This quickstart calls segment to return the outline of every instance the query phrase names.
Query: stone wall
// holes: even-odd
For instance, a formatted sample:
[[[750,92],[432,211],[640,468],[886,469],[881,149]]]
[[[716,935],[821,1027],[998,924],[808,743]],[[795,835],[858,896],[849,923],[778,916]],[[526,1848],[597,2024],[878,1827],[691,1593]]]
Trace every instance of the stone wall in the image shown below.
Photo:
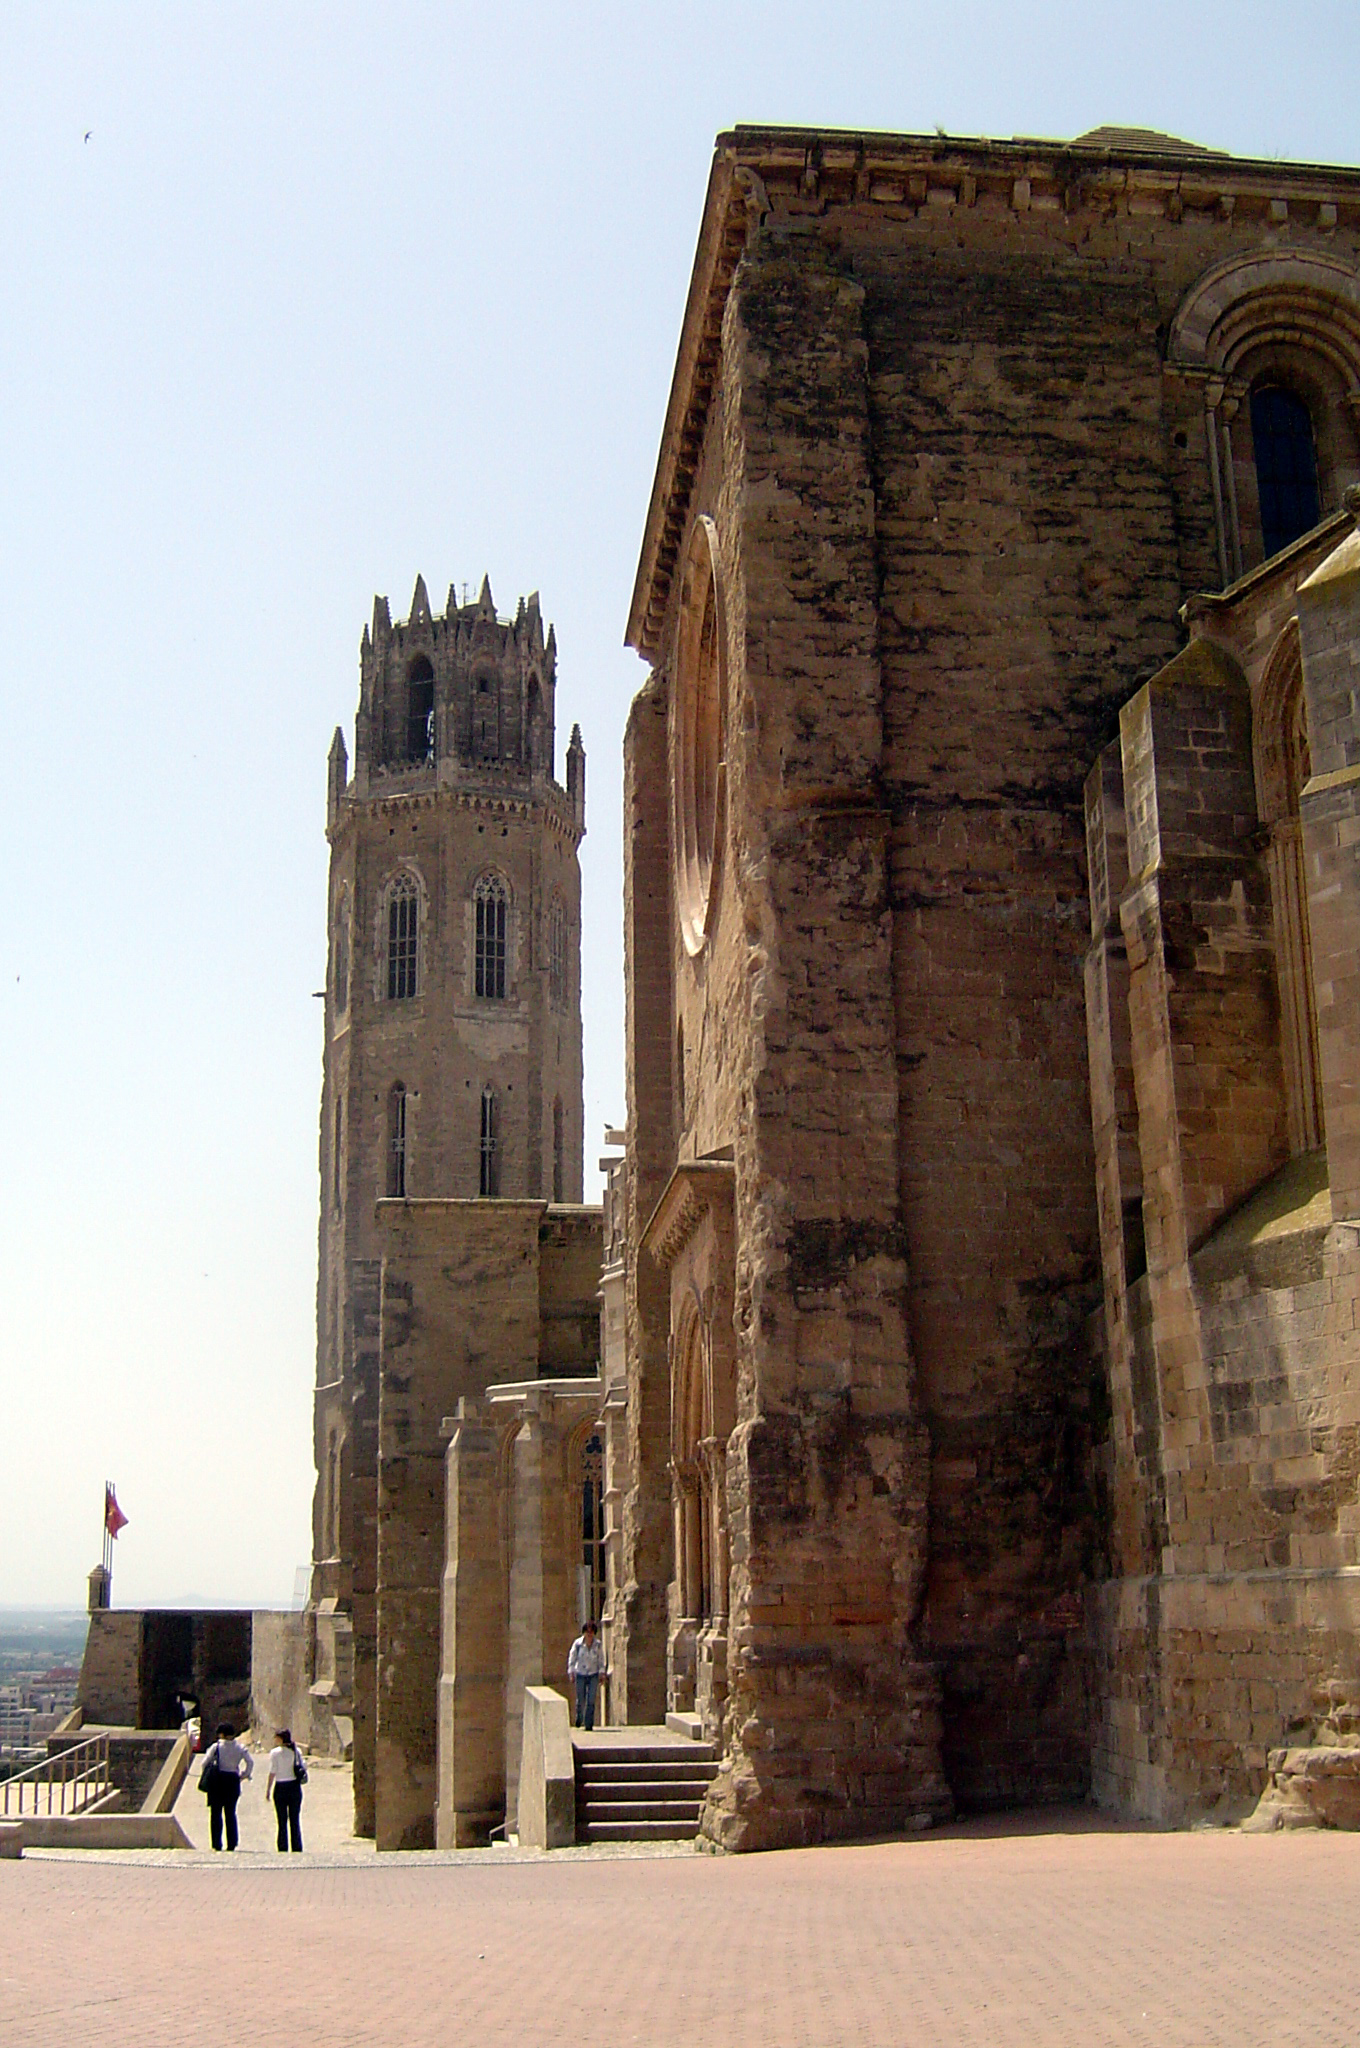
[[[436,1821],[441,1668],[441,1608],[447,1601],[446,1418],[499,1382],[538,1382],[542,1357],[559,1358],[563,1331],[598,1326],[599,1210],[551,1208],[540,1202],[414,1201],[381,1203],[378,1220],[384,1238],[378,1471],[377,1712],[374,1808],[377,1845],[383,1849],[434,1846]],[[479,1526],[490,1557],[499,1556],[499,1523],[493,1518]]]
[[[1087,971],[1113,1427],[1109,1447],[1114,1578],[1087,1601],[1098,1708],[1092,1781],[1097,1798],[1164,1820],[1245,1813],[1266,1787],[1268,1751],[1323,1739],[1324,1725],[1353,1682],[1360,1603],[1360,1230],[1344,1177],[1353,1061],[1342,1031],[1319,1066],[1325,1146],[1302,1149],[1308,1125],[1288,1091],[1319,1062],[1297,1036],[1335,1004],[1333,975],[1352,979],[1360,915],[1360,871],[1347,823],[1330,813],[1360,746],[1352,648],[1359,644],[1357,586],[1328,571],[1353,545],[1333,529],[1193,614],[1198,637],[1124,707],[1118,764],[1106,752],[1087,784],[1094,936]],[[1305,945],[1292,944],[1279,893],[1293,884],[1280,848],[1279,734],[1306,713],[1301,761]],[[1117,1214],[1119,1189],[1132,1178],[1141,1187],[1147,1274],[1131,1268]],[[1303,702],[1279,701],[1280,658],[1314,591],[1319,612],[1292,673]],[[1111,897],[1120,901],[1124,958],[1111,934]],[[1296,1019],[1290,1058],[1282,1019]],[[1132,1069],[1133,1109],[1119,1075]]]
[[[91,1611],[77,1699],[85,1724],[104,1724],[143,1730],[178,1729],[181,1720],[180,1699],[191,1695],[197,1702],[204,1728],[214,1729],[222,1719],[243,1730],[250,1725],[253,1617],[247,1612],[224,1610],[99,1610]]]
[[[308,1647],[308,1618],[300,1611],[255,1611],[251,1618],[250,1726],[258,1735],[272,1739],[276,1730],[287,1727],[300,1745],[311,1743]]]
[[[106,1608],[91,1610],[76,1701],[86,1723],[137,1727],[141,1686],[141,1612]]]
[[[1093,1588],[1089,1603],[1098,1704],[1092,1787],[1098,1800],[1172,1822],[1209,1810],[1240,1817],[1264,1790],[1268,1749],[1308,1740],[1332,1710],[1332,1685],[1355,1674],[1360,1637],[1360,1230],[1333,1227],[1324,1161],[1316,1155],[1296,1162],[1207,1243],[1191,1262],[1193,1297],[1203,1344],[1210,1460],[1188,1471],[1170,1499],[1163,1568]],[[1157,1368],[1147,1280],[1131,1301],[1139,1379],[1155,1387]]]
[[[1185,1253],[1287,1153],[1284,1074],[1275,1029],[1270,893],[1254,835],[1247,688],[1204,651],[1128,714],[1119,777],[1136,779],[1142,729],[1168,815],[1141,813],[1138,869],[1087,893],[1082,783],[1130,698],[1175,656],[1180,602],[1260,555],[1259,508],[1240,491],[1242,383],[1217,323],[1252,292],[1335,294],[1340,335],[1356,290],[1360,195],[1355,179],[1155,151],[1156,164],[1091,150],[737,131],[715,160],[629,630],[654,672],[629,722],[625,929],[631,935],[629,1089],[630,1238],[629,1391],[642,1444],[624,1550],[646,1560],[658,1491],[644,1461],[659,1415],[662,1306],[652,1289],[647,1220],[669,1176],[725,1155],[734,1162],[737,1421],[727,1447],[731,1638],[726,1753],[704,1828],[729,1846],[812,1839],[946,1810],[1077,1796],[1089,1785],[1091,1688],[1083,1594],[1105,1567],[1107,1488],[1123,1559],[1153,1560],[1172,1498],[1185,1498],[1202,1390]],[[1169,1340],[1151,1394],[1184,1385],[1174,1433],[1148,1427],[1148,1372],[1126,1333],[1100,1347],[1101,1240],[1120,1246],[1119,1310],[1143,1265],[1141,1210],[1160,1221],[1150,1311]],[[711,772],[694,750],[714,687],[696,620],[708,555],[721,586],[720,740]],[[689,791],[712,787],[715,854],[698,903]],[[1360,458],[1344,409],[1328,418],[1329,506]],[[656,1647],[639,1571],[626,1644],[629,1668]],[[1088,958],[1087,906],[1100,895],[1096,948]],[[1088,1070],[1082,967],[1094,1017]],[[1111,1407],[1118,1457],[1099,1452]],[[1160,1109],[1143,1093],[1160,1060]]]

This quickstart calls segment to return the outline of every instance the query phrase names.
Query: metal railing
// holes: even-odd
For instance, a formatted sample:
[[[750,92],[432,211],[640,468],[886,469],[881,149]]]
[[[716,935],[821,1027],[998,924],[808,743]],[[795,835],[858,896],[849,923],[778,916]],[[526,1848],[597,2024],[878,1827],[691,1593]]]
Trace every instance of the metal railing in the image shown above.
[[[71,1816],[84,1812],[110,1792],[109,1736],[105,1732],[63,1748],[36,1765],[0,1783],[0,1819],[16,1819],[25,1816]]]

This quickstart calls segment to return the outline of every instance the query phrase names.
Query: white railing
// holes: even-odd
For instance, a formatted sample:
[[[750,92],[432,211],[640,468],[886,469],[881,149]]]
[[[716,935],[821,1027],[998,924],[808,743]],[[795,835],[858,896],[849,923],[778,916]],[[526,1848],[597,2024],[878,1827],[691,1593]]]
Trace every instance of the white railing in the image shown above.
[[[17,1819],[26,1816],[72,1816],[87,1810],[112,1790],[109,1772],[109,1739],[106,1732],[61,1749],[38,1764],[0,1783],[0,1819]]]

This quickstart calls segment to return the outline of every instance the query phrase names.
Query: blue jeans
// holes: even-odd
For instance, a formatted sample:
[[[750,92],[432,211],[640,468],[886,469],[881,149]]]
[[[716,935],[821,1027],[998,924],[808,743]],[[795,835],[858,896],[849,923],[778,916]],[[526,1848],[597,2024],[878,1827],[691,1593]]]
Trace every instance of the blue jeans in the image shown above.
[[[599,1682],[599,1674],[577,1674],[575,1678],[576,1700],[576,1726],[588,1730],[593,1729]]]

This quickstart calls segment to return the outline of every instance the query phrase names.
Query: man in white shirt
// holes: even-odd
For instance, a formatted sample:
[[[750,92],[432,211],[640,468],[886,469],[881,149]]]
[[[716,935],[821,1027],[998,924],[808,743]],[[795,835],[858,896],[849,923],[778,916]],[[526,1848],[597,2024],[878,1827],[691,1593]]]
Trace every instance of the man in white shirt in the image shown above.
[[[604,1655],[593,1620],[587,1620],[581,1633],[570,1646],[567,1667],[568,1675],[575,1683],[577,1728],[593,1729],[600,1674],[604,1668]]]

